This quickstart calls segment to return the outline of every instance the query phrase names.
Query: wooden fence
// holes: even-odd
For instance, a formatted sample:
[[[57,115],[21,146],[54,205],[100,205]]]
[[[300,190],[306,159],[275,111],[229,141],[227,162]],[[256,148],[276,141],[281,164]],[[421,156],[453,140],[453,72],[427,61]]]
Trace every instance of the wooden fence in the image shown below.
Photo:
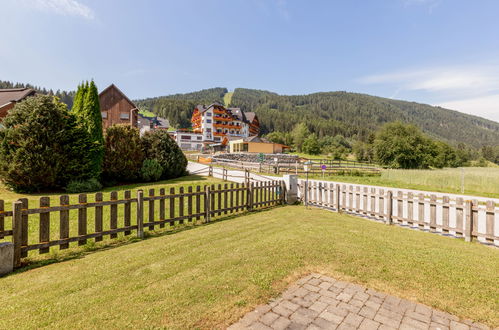
[[[499,247],[499,209],[493,201],[479,202],[475,200],[465,200],[461,197],[453,198],[446,196],[438,197],[434,194],[426,195],[421,193],[415,194],[409,191],[385,190],[381,188],[325,182],[309,181],[299,180],[299,198],[308,205],[330,208],[383,221],[389,224],[398,224],[429,231],[457,237],[463,237],[468,241],[475,239],[483,243],[493,244]]]
[[[235,169],[248,170],[262,173],[285,174],[306,174],[303,162],[296,162],[264,163],[240,161],[225,159],[213,158],[210,164],[214,164]],[[308,173],[312,175],[316,174],[325,175],[334,175],[356,171],[373,174],[378,174],[382,171],[378,168],[366,163],[351,161],[339,161],[331,160],[327,163],[323,160],[318,161],[313,161],[310,165],[309,171]],[[323,165],[327,166],[325,170],[320,167]]]
[[[208,222],[213,218],[241,212],[271,207],[283,203],[285,188],[281,180],[246,184],[222,184],[206,186],[187,187],[187,191],[181,186],[178,191],[171,187],[168,193],[165,189],[149,189],[147,197],[142,190],[138,190],[133,198],[130,191],[125,191],[122,199],[118,199],[118,192],[111,192],[109,200],[103,201],[103,194],[99,192],[92,196],[94,201],[88,202],[88,194],[79,194],[77,203],[70,204],[70,195],[59,196],[59,205],[52,206],[50,197],[40,197],[38,208],[28,208],[28,199],[24,198],[13,203],[12,210],[4,211],[5,203],[0,200],[0,242],[11,240],[14,246],[14,267],[20,267],[22,258],[27,257],[29,251],[36,250],[41,254],[48,253],[51,247],[58,246],[60,250],[69,248],[71,243],[84,246],[91,238],[96,242],[102,241],[105,236],[115,240],[121,232],[125,237],[135,231],[138,238],[144,238],[144,230],[153,230],[185,223]]]

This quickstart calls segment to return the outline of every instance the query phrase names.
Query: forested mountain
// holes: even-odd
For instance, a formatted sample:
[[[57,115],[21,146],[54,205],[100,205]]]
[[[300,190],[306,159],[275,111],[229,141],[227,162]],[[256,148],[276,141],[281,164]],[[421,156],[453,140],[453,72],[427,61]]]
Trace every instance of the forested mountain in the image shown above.
[[[54,92],[53,90],[48,90],[45,88],[40,87],[29,84],[19,83],[15,83],[8,81],[0,81],[0,89],[21,88],[31,88],[35,90],[41,94],[51,94],[56,96],[64,103],[68,106],[69,110],[72,106],[75,93],[74,91],[62,91],[58,90]]]
[[[161,117],[168,118],[172,126],[178,128],[186,128],[191,127],[191,118],[194,108],[199,104],[210,104],[214,102],[218,102],[223,103],[223,97],[229,91],[225,88],[213,88],[211,89],[207,89],[196,92],[184,94],[177,94],[166,96],[143,99],[134,101],[139,108],[144,108],[156,114]]]
[[[360,140],[365,140],[367,136],[387,122],[398,121],[414,124],[433,137],[454,144],[462,142],[474,147],[486,145],[497,145],[499,141],[499,123],[455,111],[429,105],[346,92],[327,92],[304,95],[279,95],[273,92],[250,89],[236,88],[232,96],[230,106],[239,107],[246,111],[255,111],[259,117],[263,134],[274,131],[290,132],[297,123],[304,122],[312,132],[316,133],[319,137],[338,134]],[[192,93],[173,95],[137,101],[138,105],[143,106],[160,115],[170,118],[179,127],[190,127],[190,117],[195,106],[199,103],[209,104],[215,101],[222,102],[223,94],[228,90],[224,88],[215,88]]]

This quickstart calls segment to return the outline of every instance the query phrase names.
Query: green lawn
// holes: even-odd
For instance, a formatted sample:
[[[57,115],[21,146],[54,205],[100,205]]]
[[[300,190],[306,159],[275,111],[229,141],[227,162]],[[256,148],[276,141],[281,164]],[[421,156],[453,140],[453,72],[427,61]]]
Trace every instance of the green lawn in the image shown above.
[[[139,111],[139,115],[140,114],[146,117],[153,118],[151,117],[156,117],[156,113],[155,115],[153,112],[143,109]]]
[[[461,194],[461,168],[449,168],[447,169],[423,170],[382,170],[381,176],[326,176],[325,180],[374,185],[401,188],[412,189]],[[468,167],[464,169],[464,194],[487,197],[499,198],[499,168],[484,168],[480,167],[474,168]],[[318,175],[309,178],[322,179],[322,176]]]
[[[0,328],[200,328],[220,328],[234,322],[246,312],[276,296],[291,282],[310,272],[317,272],[364,285],[374,289],[425,304],[467,318],[498,327],[499,265],[498,250],[478,244],[374,222],[360,218],[299,206],[285,206],[189,228],[172,234],[165,234],[126,244],[110,249],[83,254],[78,258],[16,273],[0,279],[2,315]]]

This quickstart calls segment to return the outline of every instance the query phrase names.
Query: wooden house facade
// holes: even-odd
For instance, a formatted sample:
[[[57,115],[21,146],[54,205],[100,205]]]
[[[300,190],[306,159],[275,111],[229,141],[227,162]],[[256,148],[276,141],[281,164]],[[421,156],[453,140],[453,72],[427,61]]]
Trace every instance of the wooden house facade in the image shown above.
[[[113,84],[111,84],[99,94],[99,99],[104,130],[113,125],[118,124],[125,124],[137,127],[138,125],[138,110],[135,104],[119,89]]]

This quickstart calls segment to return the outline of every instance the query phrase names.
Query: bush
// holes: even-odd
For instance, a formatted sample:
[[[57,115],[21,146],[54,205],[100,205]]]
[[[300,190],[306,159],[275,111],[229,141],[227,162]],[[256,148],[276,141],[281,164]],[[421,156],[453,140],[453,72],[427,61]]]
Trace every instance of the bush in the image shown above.
[[[145,159],[142,166],[141,171],[141,176],[144,181],[158,181],[161,177],[163,170],[162,166],[161,166],[157,160],[153,159]]]
[[[92,192],[100,190],[102,188],[102,184],[96,179],[92,178],[84,181],[79,180],[77,181],[70,181],[65,190],[69,193],[73,193]]]
[[[186,175],[187,159],[177,144],[169,135],[167,131],[161,130],[154,131],[150,131],[145,133],[141,141],[142,145],[142,149],[146,159],[155,159],[161,166],[163,170],[161,177],[161,179],[168,179],[175,178]]]
[[[138,129],[127,125],[113,125],[106,130],[105,143],[105,150],[103,172],[103,179],[107,182],[113,181],[124,182],[136,181],[140,176],[140,172],[144,158],[144,154],[141,148],[140,138]]]
[[[65,104],[58,101],[51,96],[39,95],[27,99],[15,105],[3,122],[5,129],[0,130],[0,175],[5,184],[16,191],[29,192],[65,187],[72,180],[86,180],[92,177],[92,160],[90,156],[95,150],[96,146],[92,142],[88,133],[85,129],[77,125],[75,116],[68,111]]]

